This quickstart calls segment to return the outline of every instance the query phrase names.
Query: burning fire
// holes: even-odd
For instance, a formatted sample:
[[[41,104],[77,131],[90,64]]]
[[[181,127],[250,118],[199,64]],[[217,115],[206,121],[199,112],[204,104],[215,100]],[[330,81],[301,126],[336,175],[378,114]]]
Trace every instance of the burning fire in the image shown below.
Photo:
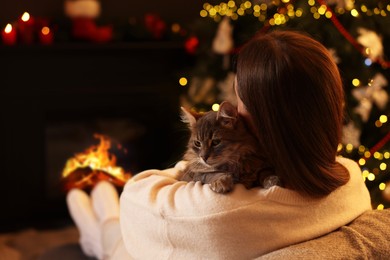
[[[84,152],[75,154],[72,158],[68,159],[62,173],[62,180],[64,184],[64,188],[68,190],[72,188],[92,188],[99,180],[107,180],[118,186],[122,187],[131,176],[131,174],[125,172],[123,168],[116,165],[117,159],[115,155],[110,153],[109,150],[111,147],[111,140],[107,136],[99,134],[95,134],[94,137],[100,140],[99,144],[87,148]]]

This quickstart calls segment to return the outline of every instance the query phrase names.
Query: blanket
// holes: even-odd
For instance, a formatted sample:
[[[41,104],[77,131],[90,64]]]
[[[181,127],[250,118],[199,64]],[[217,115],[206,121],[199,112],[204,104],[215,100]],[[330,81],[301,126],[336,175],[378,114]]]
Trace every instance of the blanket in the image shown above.
[[[297,244],[271,252],[258,258],[262,260],[287,259],[319,259],[323,260],[330,259],[334,260],[343,259],[390,259],[390,208],[383,210],[376,210],[368,211],[352,222],[327,235],[308,241]]]

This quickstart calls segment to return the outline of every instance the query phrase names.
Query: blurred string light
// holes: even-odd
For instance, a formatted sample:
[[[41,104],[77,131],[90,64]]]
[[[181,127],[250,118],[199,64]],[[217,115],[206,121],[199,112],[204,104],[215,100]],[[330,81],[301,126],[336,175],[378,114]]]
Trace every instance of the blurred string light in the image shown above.
[[[227,2],[220,2],[219,4],[213,5],[209,3],[204,3],[203,8],[200,12],[200,17],[208,17],[213,19],[218,22],[222,17],[227,16],[233,20],[237,20],[240,16],[244,16],[249,15],[256,17],[260,22],[264,22],[270,25],[280,25],[284,24],[291,18],[298,17],[302,16],[303,11],[301,8],[295,9],[294,5],[288,0],[282,0],[281,2],[285,5],[280,8],[278,8],[278,12],[274,13],[270,18],[267,13],[272,6],[278,6],[280,3],[280,1],[275,1],[268,5],[266,3],[262,3],[254,4],[250,1],[245,0],[241,1],[234,1],[232,0]]]
[[[383,138],[373,147],[371,149],[363,145],[359,145],[358,147],[355,147],[351,144],[338,144],[338,152],[342,154],[342,153],[351,154],[356,154],[361,157],[357,161],[362,170],[362,177],[365,182],[371,182],[380,181],[384,175],[388,175],[390,171],[390,151],[387,150],[381,151],[378,150],[383,147],[386,142],[390,141],[390,135],[389,133]],[[390,188],[390,182],[387,183],[381,182],[377,186],[378,191],[382,194],[387,193]],[[376,126],[381,127],[388,123],[388,115],[380,115],[376,121]],[[379,203],[376,207],[378,209],[383,209],[385,208],[384,204]],[[360,84],[359,79],[354,85]]]
[[[241,0],[237,1],[231,0],[226,2],[222,2],[214,5],[207,2],[203,4],[203,8],[200,12],[200,17],[208,17],[212,18],[216,21],[220,21],[222,17],[227,16],[236,21],[240,16],[251,15],[257,17],[262,22],[266,22],[270,25],[281,25],[285,23],[290,19],[296,17],[301,17],[303,14],[303,8],[295,8],[293,1],[289,0],[273,1],[268,4],[264,2],[255,4],[247,0]],[[390,4],[386,4],[380,3],[375,7],[370,8],[363,4],[359,5],[354,2],[356,1],[348,1],[344,8],[336,7],[334,11],[337,14],[341,14],[350,13],[351,16],[358,17],[361,15],[371,16],[376,15],[385,17],[389,15],[390,11]],[[311,0],[306,1],[310,7],[311,5],[310,11],[315,19],[319,19],[323,17],[330,19],[333,15],[332,11],[328,8],[325,1]],[[278,11],[270,17],[267,16],[267,11],[274,6],[279,6],[281,1],[285,5],[278,9]]]
[[[179,84],[182,86],[186,86],[188,83],[188,82],[187,78],[183,77],[182,76],[179,80]]]
[[[371,66],[372,64],[372,60],[370,58],[366,58],[364,62],[365,65],[367,66]]]
[[[222,17],[226,16],[233,20],[237,20],[242,16],[250,15],[255,17],[266,26],[278,26],[286,24],[291,19],[304,16],[303,8],[295,8],[293,0],[275,0],[268,3],[253,3],[247,0],[231,0],[226,2],[222,2],[214,5],[207,2],[203,4],[203,8],[200,12],[200,17],[208,17],[217,22],[221,21]],[[377,6],[369,7],[363,4],[359,5],[352,0],[347,1],[344,8],[337,7],[333,10],[328,6],[326,0],[308,0],[307,3],[309,6],[310,12],[317,21],[323,17],[331,20],[343,36],[357,49],[367,58],[367,50],[357,43],[356,39],[351,36],[337,19],[335,15],[339,15],[348,13],[352,16],[357,18],[362,15],[370,16],[375,15],[386,17],[390,14],[390,4],[377,3]],[[376,61],[365,59],[365,66],[371,66],[373,62],[379,63],[385,68],[390,67],[390,62],[380,59]],[[272,14],[270,14],[274,8],[272,7],[277,7],[277,11]]]
[[[212,110],[214,111],[218,111],[220,106],[220,105],[216,103],[212,105]]]

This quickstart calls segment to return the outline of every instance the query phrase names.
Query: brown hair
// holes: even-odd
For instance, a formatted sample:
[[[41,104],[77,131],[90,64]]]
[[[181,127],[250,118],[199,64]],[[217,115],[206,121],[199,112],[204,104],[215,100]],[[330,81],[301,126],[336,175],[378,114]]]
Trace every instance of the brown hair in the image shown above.
[[[257,130],[256,134],[267,159],[285,186],[301,193],[317,197],[328,194],[349,180],[349,174],[343,166],[336,162],[337,148],[340,141],[342,128],[344,95],[342,83],[338,69],[327,49],[317,41],[302,33],[290,31],[275,31],[264,34],[258,34],[245,44],[240,51],[237,58],[237,93],[251,116],[253,125]]]

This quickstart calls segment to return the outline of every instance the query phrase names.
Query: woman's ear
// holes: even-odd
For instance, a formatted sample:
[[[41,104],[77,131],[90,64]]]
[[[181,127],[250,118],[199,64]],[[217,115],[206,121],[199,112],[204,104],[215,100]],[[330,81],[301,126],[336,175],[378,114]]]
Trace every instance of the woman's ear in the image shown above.
[[[227,101],[225,101],[221,103],[219,109],[217,113],[217,120],[221,122],[222,126],[233,128],[235,125],[237,121],[238,117],[238,113],[237,108]]]

